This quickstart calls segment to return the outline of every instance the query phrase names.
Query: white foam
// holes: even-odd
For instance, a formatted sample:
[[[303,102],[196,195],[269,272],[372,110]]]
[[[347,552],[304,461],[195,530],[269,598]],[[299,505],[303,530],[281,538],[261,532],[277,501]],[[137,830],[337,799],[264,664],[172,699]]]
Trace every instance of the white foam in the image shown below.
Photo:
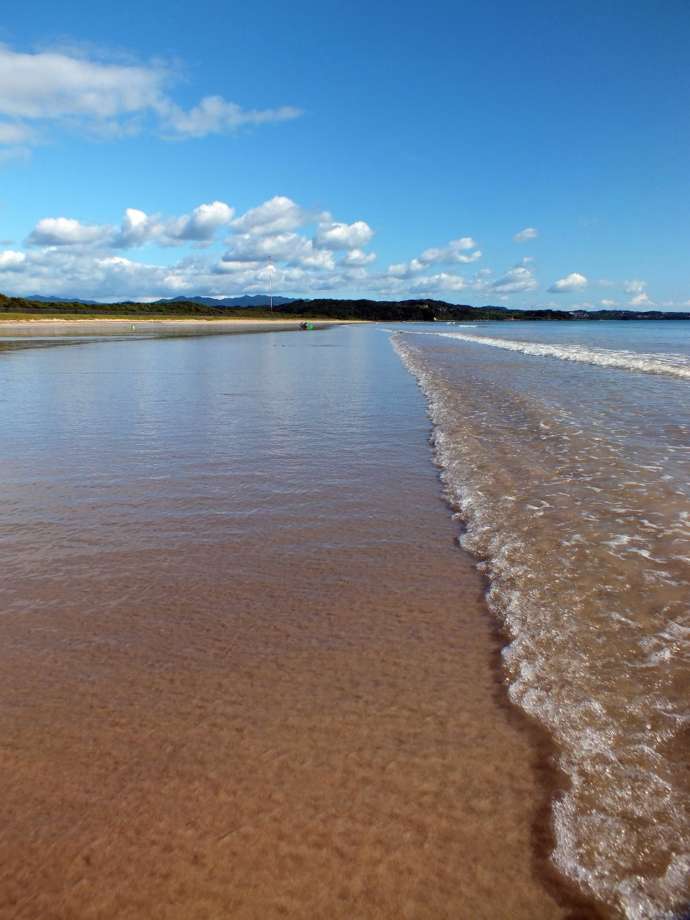
[[[510,480],[509,468],[501,467],[500,489],[494,489],[492,424],[506,420],[483,411],[475,393],[448,388],[454,381],[398,333],[391,342],[427,396],[434,429],[433,444],[449,499],[466,524],[460,544],[476,556],[489,581],[487,602],[505,626],[510,643],[502,650],[510,699],[547,726],[560,746],[560,763],[571,784],[554,803],[555,849],[552,857],[561,870],[628,920],[675,917],[674,908],[688,892],[685,874],[690,848],[681,789],[673,785],[664,747],[690,718],[683,703],[667,693],[665,672],[674,667],[688,640],[685,625],[672,619],[674,607],[654,612],[637,604],[647,593],[641,582],[669,575],[653,567],[665,560],[649,551],[649,534],[627,532],[646,509],[645,523],[661,514],[643,506],[645,499],[638,482],[617,483],[634,490],[640,508],[582,498],[583,482],[590,470],[575,459],[570,468],[574,475],[551,479],[551,485],[574,482],[572,491],[550,493],[570,499],[572,512],[566,519],[549,511],[548,501],[526,489],[512,493],[524,480]],[[577,568],[602,562],[591,554],[603,546],[622,563],[602,570],[597,590],[581,591]],[[660,877],[639,869],[639,854],[653,854],[655,866],[670,858],[669,871]],[[572,547],[572,551],[545,559],[543,537],[553,526],[555,545]],[[565,436],[559,429],[569,413],[549,417],[557,441]],[[689,512],[681,511],[675,517],[677,533],[684,538]],[[523,522],[542,513],[548,515],[537,527]],[[620,514],[621,533],[612,528],[611,514]],[[475,341],[481,337],[426,333]],[[521,525],[512,508],[528,512]],[[484,343],[505,348],[505,340],[489,340]],[[530,425],[543,429],[535,412]],[[513,432],[508,427],[505,440],[513,444]],[[654,623],[663,627],[649,636]],[[662,531],[669,534],[668,519]]]
[[[406,334],[430,334],[539,357],[549,357],[567,361],[673,377],[690,380],[690,361],[682,355],[656,354],[649,354],[590,347],[582,345],[555,345],[451,332],[418,333],[410,332]]]

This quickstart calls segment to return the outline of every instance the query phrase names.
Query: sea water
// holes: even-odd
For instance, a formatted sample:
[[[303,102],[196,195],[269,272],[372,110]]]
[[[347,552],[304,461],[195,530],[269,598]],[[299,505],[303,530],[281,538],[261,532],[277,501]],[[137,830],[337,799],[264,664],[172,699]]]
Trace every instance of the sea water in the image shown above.
[[[407,328],[392,332],[393,345],[426,394],[434,427],[434,445],[449,500],[464,523],[463,546],[473,554],[487,577],[489,605],[505,629],[504,667],[510,698],[548,729],[558,746],[565,787],[553,805],[554,861],[562,872],[621,915],[636,920],[681,916],[689,894],[690,844],[688,760],[690,616],[690,323],[679,321],[591,322],[511,322]]]
[[[536,737],[496,688],[496,639],[472,557],[459,551],[427,443],[430,428],[423,396],[378,327],[351,326],[318,332],[90,341],[64,347],[16,348],[0,355],[0,789],[0,919],[43,920],[54,917],[289,918],[376,918],[565,920],[571,901],[534,845],[549,796]]]

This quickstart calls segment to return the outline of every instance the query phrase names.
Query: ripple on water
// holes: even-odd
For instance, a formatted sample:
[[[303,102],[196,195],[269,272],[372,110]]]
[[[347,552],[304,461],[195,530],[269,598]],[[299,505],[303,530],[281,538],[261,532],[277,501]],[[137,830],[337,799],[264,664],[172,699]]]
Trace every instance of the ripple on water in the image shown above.
[[[503,654],[511,699],[547,727],[559,745],[561,765],[571,782],[552,806],[556,842],[553,859],[562,872],[628,919],[672,918],[689,894],[690,835],[687,768],[678,752],[690,720],[687,709],[690,620],[688,613],[690,541],[687,455],[674,454],[672,440],[683,425],[631,415],[628,425],[617,416],[616,401],[608,391],[597,400],[597,381],[583,378],[584,413],[571,406],[571,390],[558,406],[559,378],[551,371],[549,400],[530,366],[496,370],[481,349],[448,349],[443,338],[539,356],[690,379],[690,367],[672,355],[650,356],[569,346],[549,346],[454,333],[413,338],[393,336],[394,347],[427,396],[434,429],[434,447],[449,499],[466,523],[463,545],[478,558],[490,581],[487,601],[506,627],[510,641]],[[597,369],[581,368],[579,375],[602,373]]]

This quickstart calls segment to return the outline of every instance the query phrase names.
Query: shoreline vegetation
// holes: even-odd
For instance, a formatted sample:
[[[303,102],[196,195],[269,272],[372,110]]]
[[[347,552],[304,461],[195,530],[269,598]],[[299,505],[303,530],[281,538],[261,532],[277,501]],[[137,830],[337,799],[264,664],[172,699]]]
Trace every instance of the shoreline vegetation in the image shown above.
[[[266,306],[237,307],[213,306],[188,300],[152,302],[86,303],[79,301],[49,301],[0,295],[0,322],[11,321],[110,319],[169,320],[193,319],[204,320],[298,320],[307,319],[394,322],[421,322],[522,321],[675,320],[690,320],[690,312],[615,310],[587,310],[515,309],[492,305],[480,307],[451,304],[440,300],[420,299],[389,301],[334,299],[303,299],[274,305],[272,311]]]

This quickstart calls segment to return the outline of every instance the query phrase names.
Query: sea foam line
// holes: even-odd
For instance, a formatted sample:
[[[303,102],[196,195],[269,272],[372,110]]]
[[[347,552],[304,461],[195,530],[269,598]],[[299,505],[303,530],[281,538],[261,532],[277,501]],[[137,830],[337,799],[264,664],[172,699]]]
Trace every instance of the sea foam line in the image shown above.
[[[690,364],[682,355],[672,355],[664,356],[574,345],[554,345],[497,338],[453,332],[440,332],[428,333],[410,332],[406,334],[430,334],[511,351],[515,351],[532,356],[557,358],[561,360],[673,377],[690,380]]]
[[[606,686],[593,677],[584,695],[581,689],[589,664],[571,653],[577,646],[578,616],[563,617],[563,609],[578,610],[573,597],[561,598],[554,606],[537,593],[524,559],[514,557],[522,538],[499,525],[498,509],[484,493],[467,457],[472,451],[454,425],[454,415],[436,375],[404,340],[402,330],[395,330],[391,344],[426,396],[434,433],[434,452],[449,501],[460,512],[467,529],[460,544],[479,559],[490,582],[486,603],[506,628],[507,644],[503,651],[510,700],[542,723],[561,749],[559,764],[571,782],[552,804],[554,843],[552,859],[561,872],[626,920],[679,920],[687,915],[676,908],[685,901],[690,870],[690,840],[685,832],[683,791],[670,786],[667,776],[658,772],[663,746],[678,734],[688,715],[660,694],[633,694],[628,702],[632,722],[614,752],[611,739],[620,731]],[[644,840],[651,850],[669,857],[663,875],[638,870],[636,852],[642,852],[634,832],[635,819],[656,830]],[[649,638],[645,667],[665,667],[666,657],[652,663],[649,655],[659,654],[660,639],[668,640],[663,632]],[[682,622],[670,641],[677,646],[684,637]],[[652,735],[649,718],[663,714]],[[635,795],[641,777],[645,778],[644,795]],[[637,621],[613,614],[634,629]],[[597,796],[591,799],[590,780],[596,780]],[[633,754],[637,770],[629,770]]]

